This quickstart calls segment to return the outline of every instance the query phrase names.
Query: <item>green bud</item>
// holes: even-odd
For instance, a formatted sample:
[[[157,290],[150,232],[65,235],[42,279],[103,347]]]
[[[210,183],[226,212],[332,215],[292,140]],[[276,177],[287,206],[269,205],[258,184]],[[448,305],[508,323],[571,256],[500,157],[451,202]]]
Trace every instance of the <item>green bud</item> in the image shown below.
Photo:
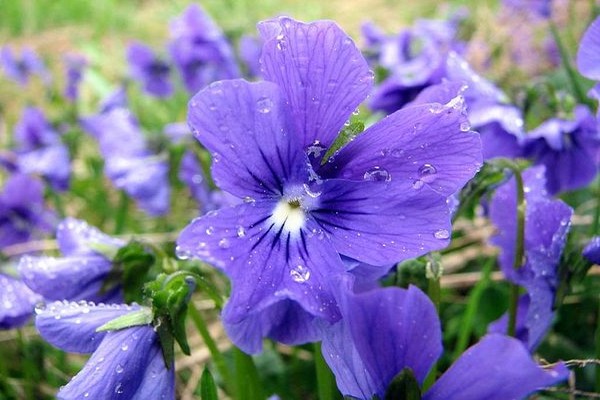
[[[397,375],[396,375],[388,387],[385,396],[385,400],[421,400],[421,393],[419,385],[414,375],[413,371],[409,368],[405,368]]]

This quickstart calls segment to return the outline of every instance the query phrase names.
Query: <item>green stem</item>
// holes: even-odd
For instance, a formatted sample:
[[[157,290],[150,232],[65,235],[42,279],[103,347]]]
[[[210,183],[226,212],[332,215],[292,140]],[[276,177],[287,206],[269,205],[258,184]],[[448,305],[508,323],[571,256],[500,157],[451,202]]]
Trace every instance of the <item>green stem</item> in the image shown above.
[[[317,381],[318,400],[333,400],[334,398],[335,382],[334,377],[330,369],[326,363],[322,355],[320,343],[314,343],[314,357]]]
[[[452,359],[456,361],[468,346],[472,332],[477,310],[482,296],[485,290],[489,285],[492,268],[495,260],[491,257],[484,265],[482,269],[482,278],[474,287],[469,294],[469,298],[467,306],[462,319],[461,328],[454,351]]]
[[[526,202],[524,191],[524,185],[522,176],[520,170],[516,167],[510,168],[513,172],[515,179],[517,194],[517,228],[516,237],[515,256],[513,262],[513,269],[518,270],[524,263],[525,218]],[[507,335],[514,337],[516,333],[517,312],[520,290],[519,286],[515,284],[511,284],[510,291]]]
[[[119,203],[116,216],[115,223],[115,227],[114,234],[121,234],[125,226],[125,222],[127,218],[127,216],[129,205],[129,198],[127,194],[122,190],[120,193]]]
[[[593,219],[592,224],[591,236],[595,236],[599,233],[600,223],[600,181],[599,179],[597,183],[596,194],[596,202],[597,202],[595,210]]]
[[[437,313],[439,314],[440,305],[441,301],[441,284],[440,280],[441,274],[441,267],[438,266],[438,271],[430,276],[428,280],[428,295],[435,306]],[[435,381],[437,377],[437,363],[434,363],[431,368],[427,376],[424,381],[422,390],[425,391],[432,386]]]
[[[54,189],[50,188],[49,190],[49,194],[52,199],[53,202],[56,209],[56,211],[60,217],[61,218],[65,218],[66,214],[65,210],[60,194],[55,191]]]
[[[263,394],[258,372],[251,356],[245,353],[236,347],[234,347],[233,350],[236,375],[235,378],[235,388],[236,400],[264,400],[265,396]]]
[[[227,367],[225,359],[223,355],[219,350],[208,329],[205,320],[194,304],[191,301],[188,305],[188,314],[191,318],[195,326],[202,338],[209,351],[217,369],[217,370],[228,387],[233,389],[233,384],[232,377]]]
[[[598,308],[597,325],[595,335],[595,355],[596,359],[600,359],[600,302],[599,300]],[[595,386],[596,392],[600,392],[600,365],[595,365]]]
[[[561,61],[571,84],[575,97],[579,103],[585,104],[591,107],[593,106],[590,100],[586,95],[584,89],[582,88],[576,72],[571,63],[571,57],[559,34],[558,30],[554,22],[550,20],[550,29],[553,37],[556,43],[561,57]]]

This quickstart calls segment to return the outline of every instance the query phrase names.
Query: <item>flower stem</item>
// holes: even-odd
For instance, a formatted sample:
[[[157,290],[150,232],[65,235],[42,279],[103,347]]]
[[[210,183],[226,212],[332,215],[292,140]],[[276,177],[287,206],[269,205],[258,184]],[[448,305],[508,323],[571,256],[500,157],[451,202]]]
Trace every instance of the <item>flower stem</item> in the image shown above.
[[[595,335],[595,358],[600,360],[600,303],[599,301],[598,308],[597,325]],[[596,392],[600,392],[600,365],[595,365],[595,386]]]
[[[438,260],[433,257],[431,257],[427,265],[427,270],[426,275],[428,279],[428,295],[435,307],[438,314],[439,312],[441,301],[441,283],[440,279],[442,275],[442,267]],[[437,377],[438,370],[437,369],[437,363],[434,363],[424,381],[422,390],[425,391],[434,383]]]
[[[517,228],[516,237],[515,256],[513,262],[513,266],[514,270],[518,270],[524,263],[524,251],[525,229],[525,215],[526,203],[523,179],[520,171],[515,165],[511,169],[514,175],[517,193]],[[511,283],[510,292],[507,335],[515,337],[516,331],[517,313],[520,290],[518,285]]]
[[[190,302],[188,306],[188,314],[191,318],[197,330],[201,336],[210,353],[217,370],[228,387],[233,389],[233,384],[232,377],[227,367],[225,359],[223,355],[219,350],[208,329],[205,321],[203,317],[196,307],[193,302]]]
[[[320,343],[314,343],[314,358],[317,380],[318,400],[334,400],[334,387],[335,389],[334,377],[331,371],[325,361],[322,355]]]
[[[596,205],[592,223],[591,228],[591,236],[593,236],[598,235],[600,226],[600,180],[598,180],[596,190],[595,197],[596,195]]]
[[[125,223],[127,216],[129,205],[129,198],[127,194],[122,190],[120,193],[119,203],[116,216],[115,223],[115,227],[114,234],[118,234],[122,233],[125,226]]]
[[[261,385],[258,372],[251,356],[245,353],[235,346],[233,350],[236,375],[235,380],[235,388],[236,400],[264,400],[265,398],[261,389]]]

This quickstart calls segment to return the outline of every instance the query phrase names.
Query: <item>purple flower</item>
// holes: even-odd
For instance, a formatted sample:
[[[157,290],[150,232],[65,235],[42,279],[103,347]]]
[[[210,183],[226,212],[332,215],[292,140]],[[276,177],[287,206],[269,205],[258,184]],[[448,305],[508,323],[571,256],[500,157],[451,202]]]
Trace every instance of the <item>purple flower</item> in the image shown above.
[[[69,218],[59,224],[57,230],[57,241],[63,257],[43,257],[26,256],[22,257],[19,263],[18,270],[25,284],[48,300],[85,300],[103,302],[122,301],[121,286],[107,287],[105,282],[113,268],[111,260],[98,249],[115,254],[125,243],[120,240],[111,238],[83,221]]]
[[[62,387],[57,395],[57,399],[72,399],[76,398],[105,399],[113,398],[134,399],[159,398],[171,399],[175,397],[174,380],[174,365],[166,366],[157,334],[150,325],[142,325],[109,332],[96,332],[98,328],[112,320],[143,308],[139,306],[115,305],[96,305],[84,302],[75,303],[63,302],[54,302],[37,311],[36,326],[42,337],[53,345],[66,351],[81,353],[93,353],[84,367],[66,386]]]
[[[583,251],[583,256],[589,261],[595,264],[600,264],[600,236],[594,236],[585,247]]]
[[[549,119],[527,134],[524,144],[524,155],[532,159],[536,165],[544,165],[546,169],[546,187],[549,193],[553,195],[565,191],[581,188],[589,184],[597,174],[598,166],[598,156],[600,149],[600,135],[598,131],[598,123],[596,119],[585,106],[577,106],[574,112],[574,120],[568,120],[556,118]]]
[[[209,83],[221,79],[235,78],[240,76],[231,47],[223,33],[198,4],[191,4],[182,15],[172,21],[170,28],[172,39],[168,46],[172,59],[182,76],[185,86],[189,92],[194,93]]]
[[[189,103],[189,122],[196,137],[213,155],[212,173],[217,187],[245,201],[237,206],[223,208],[193,221],[178,238],[179,254],[202,259],[225,271],[232,281],[232,295],[223,312],[224,325],[236,344],[250,352],[260,351],[262,337],[267,336],[286,343],[298,343],[316,339],[317,333],[312,322],[319,318],[333,323],[340,318],[331,287],[331,278],[345,270],[340,255],[387,270],[390,264],[446,246],[449,240],[450,221],[446,199],[470,179],[481,163],[480,144],[477,134],[460,131],[460,124],[466,121],[460,95],[447,104],[420,104],[402,110],[372,126],[324,163],[322,157],[352,113],[369,92],[373,79],[366,62],[349,37],[334,22],[322,21],[306,24],[285,17],[260,23],[259,27],[264,43],[262,65],[266,82],[250,83],[240,80],[216,82],[196,95]]]
[[[27,84],[30,76],[35,74],[41,77],[46,85],[50,84],[51,79],[42,60],[39,57],[33,50],[27,48],[22,50],[20,60],[16,57],[8,46],[4,46],[0,52],[0,64],[4,70],[6,76],[23,86]]]
[[[85,69],[87,65],[87,60],[82,56],[78,54],[68,54],[64,57],[65,69],[65,80],[66,82],[64,92],[65,97],[72,102],[76,101],[79,96],[79,86]]]
[[[61,191],[68,188],[70,176],[70,162],[67,148],[61,141],[59,134],[52,127],[40,109],[29,107],[24,110],[21,118],[15,127],[15,136],[17,143],[17,151],[16,167],[20,172],[30,174],[38,174],[47,179],[53,188]]]
[[[346,282],[338,287],[339,302],[342,318],[337,324],[324,328],[322,347],[323,355],[336,377],[337,384],[342,394],[359,399],[383,398],[391,380],[405,368],[410,368],[421,385],[431,367],[442,351],[440,323],[434,306],[424,293],[412,286],[407,290],[398,288],[377,289],[359,294],[352,293]],[[492,400],[519,399],[534,391],[566,379],[569,371],[561,364],[553,370],[544,371],[535,364],[527,351],[519,341],[500,335],[488,335],[462,355],[423,396],[423,400]]]
[[[516,13],[544,18],[548,18],[551,16],[552,8],[552,0],[503,0],[502,5],[507,8]]]
[[[33,314],[34,305],[42,300],[40,296],[29,289],[22,281],[0,273],[0,330],[17,328],[25,324]]]
[[[499,231],[491,242],[500,248],[499,263],[504,274],[508,280],[526,288],[527,293],[521,300],[518,311],[526,317],[517,320],[520,339],[532,350],[536,348],[552,322],[554,301],[558,282],[558,266],[570,226],[571,208],[561,201],[549,198],[544,188],[544,174],[543,167],[536,167],[525,171],[523,175],[526,205],[524,245],[526,263],[517,269],[513,267],[515,254],[517,229],[517,211],[516,188],[514,178],[496,191],[490,206],[490,217]],[[506,319],[491,327],[491,332],[506,332]]]
[[[239,47],[239,54],[247,69],[247,73],[249,77],[257,77],[261,75],[260,60],[262,44],[259,38],[248,35],[244,35],[240,38]]]
[[[147,143],[137,121],[129,111],[123,108],[114,108],[103,113],[84,119],[83,125],[99,142],[101,152],[105,160],[105,173],[116,187],[123,190],[136,200],[141,209],[153,216],[162,215],[169,211],[170,189],[168,178],[168,165],[163,157],[151,154],[147,148]],[[127,146],[122,145],[127,142]]]
[[[172,94],[173,88],[169,78],[171,68],[166,62],[157,57],[151,48],[139,42],[135,42],[129,45],[127,52],[127,59],[129,64],[131,77],[136,80],[142,85],[145,92],[156,97],[167,97]]]
[[[581,74],[597,82],[597,84],[592,90],[591,97],[598,99],[600,99],[600,17],[597,17],[583,35],[577,55],[577,66]]]
[[[0,249],[16,244],[25,242],[33,238],[38,238],[52,230],[54,225],[55,216],[45,207],[43,195],[43,186],[40,181],[32,177],[17,173],[9,177],[4,185],[3,190],[0,194]]]

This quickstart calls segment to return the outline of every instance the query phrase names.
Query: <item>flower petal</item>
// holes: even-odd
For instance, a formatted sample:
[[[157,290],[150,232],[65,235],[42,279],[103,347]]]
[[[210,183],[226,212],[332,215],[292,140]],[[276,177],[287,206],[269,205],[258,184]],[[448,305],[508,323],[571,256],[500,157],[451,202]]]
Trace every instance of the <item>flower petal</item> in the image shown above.
[[[447,196],[461,189],[480,167],[482,162],[481,145],[478,133],[468,132],[469,124],[463,112],[462,101],[460,95],[444,106],[438,103],[408,107],[398,111],[372,126],[343,148],[335,157],[334,162],[327,164],[327,175],[356,180],[373,179],[374,172],[383,171],[393,184],[401,182],[430,187],[440,193]]]
[[[114,238],[105,234],[98,229],[89,225],[84,221],[69,217],[63,220],[58,226],[56,235],[59,248],[62,254],[66,256],[71,256],[78,255],[85,256],[100,255],[89,245],[98,244],[113,247],[121,247],[126,244],[122,240]]]
[[[577,56],[577,66],[582,75],[595,80],[600,81],[600,17],[597,17],[587,29],[582,38]]]
[[[144,375],[135,396],[130,400],[143,400],[155,398],[158,399],[175,399],[175,366],[172,364],[168,370],[165,365],[165,360],[162,353],[160,345],[153,345],[150,350],[149,361],[145,369]]]
[[[240,197],[251,196],[270,196],[283,193],[283,182],[291,182],[304,179],[305,157],[295,133],[286,119],[287,112],[280,92],[276,85],[269,82],[250,83],[242,80],[215,82],[192,98],[189,104],[189,123],[196,137],[213,155],[212,173],[216,184],[222,189]]]
[[[283,17],[259,23],[258,28],[265,43],[263,49],[261,61],[263,74],[265,79],[276,83],[285,94],[285,99],[291,108],[297,131],[302,137],[302,143],[304,148],[318,140],[324,147],[329,147],[350,115],[366,97],[372,87],[373,75],[363,57],[351,39],[333,21],[319,21],[306,24],[287,18]]]
[[[449,242],[451,228],[448,208],[445,198],[426,186],[416,188],[409,182],[362,182],[339,180],[328,180],[323,182],[323,189],[319,208],[311,212],[312,216],[332,242],[339,253],[367,264],[389,267],[389,264],[421,255],[427,252],[445,247]]]
[[[34,305],[38,302],[42,300],[42,297],[32,291],[21,281],[0,273],[0,329],[10,329],[19,327],[26,323],[33,314]]]
[[[43,296],[48,300],[90,300],[97,301],[103,284],[103,280],[111,269],[112,265],[108,260],[100,256],[77,256],[61,258],[47,257],[35,257],[25,256],[20,259],[18,270],[24,282],[33,290]],[[81,297],[92,293],[93,297]]]
[[[485,337],[477,344],[468,349],[432,387],[423,397],[423,400],[478,400],[482,399],[491,400],[521,399],[532,392],[558,383],[568,377],[568,370],[561,364],[554,369],[543,370],[534,362],[525,347],[518,340],[500,335],[493,334]]]
[[[58,399],[105,399],[118,398],[131,399],[136,395],[145,376],[145,370],[150,358],[156,347],[160,348],[157,335],[150,326],[141,326],[108,333],[84,367],[68,384],[61,389],[57,395]]]
[[[48,304],[44,309],[36,309],[36,326],[42,337],[51,344],[61,349],[69,352],[90,353],[96,350],[107,332],[96,332],[97,328],[114,319],[140,309],[139,305],[109,305],[84,302],[58,302]]]

